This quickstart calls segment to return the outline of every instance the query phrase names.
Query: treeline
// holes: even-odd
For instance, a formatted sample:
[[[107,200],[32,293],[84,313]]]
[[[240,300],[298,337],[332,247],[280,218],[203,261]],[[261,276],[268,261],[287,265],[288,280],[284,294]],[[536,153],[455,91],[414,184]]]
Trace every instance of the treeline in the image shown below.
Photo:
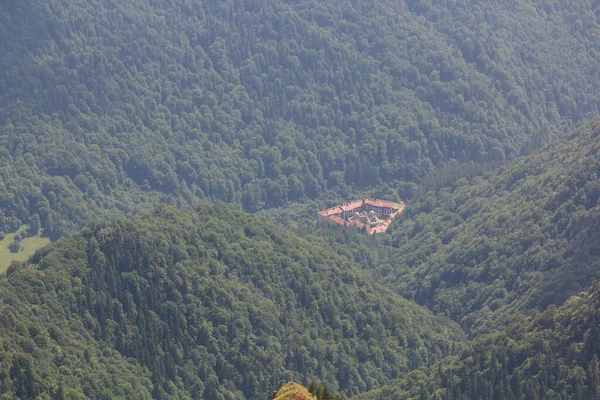
[[[400,190],[403,198],[433,169],[449,162],[482,164],[510,159],[542,144],[598,111],[599,65],[596,12],[587,1],[520,1],[509,6],[495,3],[476,4],[463,0],[434,6],[424,1],[392,2],[388,0],[348,2],[337,0],[324,4],[317,1],[215,1],[174,3],[140,0],[117,3],[104,0],[92,4],[62,0],[38,5],[28,1],[3,3],[0,7],[0,149],[0,231],[11,232],[36,217],[46,232],[56,237],[75,231],[93,218],[130,215],[159,202],[182,205],[204,200],[221,200],[253,212],[331,195],[341,197],[386,183]]]
[[[322,381],[329,389],[348,396],[379,387],[402,372],[428,364],[461,349],[464,334],[454,322],[438,317],[378,285],[354,263],[317,244],[309,242],[273,224],[222,204],[200,206],[195,212],[164,206],[133,220],[92,224],[70,239],[64,239],[39,252],[27,263],[14,263],[0,281],[0,326],[4,350],[0,357],[0,387],[6,396],[13,398],[122,398],[264,399],[280,381]]]
[[[330,390],[324,385],[322,383],[318,384],[312,382],[308,388],[308,391],[315,396],[317,400],[347,400],[345,396],[336,393]]]

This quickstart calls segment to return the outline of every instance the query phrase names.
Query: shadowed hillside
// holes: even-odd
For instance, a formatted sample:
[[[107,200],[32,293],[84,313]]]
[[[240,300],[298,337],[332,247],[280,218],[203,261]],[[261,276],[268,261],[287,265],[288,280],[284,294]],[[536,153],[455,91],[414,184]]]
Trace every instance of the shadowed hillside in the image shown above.
[[[406,1],[222,0],[171,2],[148,0],[86,2],[61,0],[40,3],[29,0],[0,3],[0,221],[0,231],[13,232],[38,214],[43,228],[57,237],[82,227],[89,219],[101,216],[126,216],[160,202],[182,205],[205,199],[227,201],[252,212],[336,193],[348,198],[353,191],[388,185],[410,189],[434,167],[450,162],[490,162],[513,158],[555,138],[598,111],[600,87],[597,9],[588,1],[450,2]]]

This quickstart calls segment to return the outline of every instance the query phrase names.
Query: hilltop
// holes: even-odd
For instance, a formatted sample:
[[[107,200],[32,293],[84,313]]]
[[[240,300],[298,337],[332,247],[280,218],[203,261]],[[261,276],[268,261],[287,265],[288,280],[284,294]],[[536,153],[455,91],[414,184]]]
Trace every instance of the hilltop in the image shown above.
[[[330,391],[329,389],[322,384],[318,385],[313,382],[308,389],[305,387],[294,382],[290,382],[278,388],[280,389],[273,392],[272,397],[275,400],[346,400],[346,397],[342,396]]]
[[[277,391],[275,395],[274,400],[317,400],[317,398],[310,393],[306,387],[293,382],[291,382],[285,385],[284,385]]]
[[[376,283],[356,264],[315,243],[311,243],[269,222],[221,204],[203,204],[193,211],[162,206],[133,220],[93,223],[71,238],[61,240],[40,251],[25,264],[14,263],[0,281],[0,327],[4,351],[0,356],[0,370],[11,372],[0,376],[0,386],[11,397],[34,398],[38,395],[99,398],[167,398],[171,397],[264,399],[281,380],[309,381],[315,379],[348,396],[381,386],[402,372],[431,363],[460,349],[465,336],[456,324],[404,299]]]

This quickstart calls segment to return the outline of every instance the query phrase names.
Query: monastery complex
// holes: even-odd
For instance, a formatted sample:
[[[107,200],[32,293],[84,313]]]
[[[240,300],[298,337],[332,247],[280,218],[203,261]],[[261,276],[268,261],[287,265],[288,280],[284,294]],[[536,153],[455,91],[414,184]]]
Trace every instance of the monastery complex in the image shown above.
[[[318,212],[319,218],[328,220],[344,226],[355,226],[359,228],[365,228],[367,233],[371,235],[385,232],[395,217],[403,212],[405,208],[404,202],[396,203],[387,200],[369,199],[365,199],[356,201],[346,204],[340,205],[324,210]]]

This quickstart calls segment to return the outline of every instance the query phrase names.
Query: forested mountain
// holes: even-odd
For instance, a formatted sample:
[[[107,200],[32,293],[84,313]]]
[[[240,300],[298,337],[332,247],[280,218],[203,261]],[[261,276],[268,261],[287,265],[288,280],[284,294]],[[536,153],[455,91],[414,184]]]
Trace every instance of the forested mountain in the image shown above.
[[[10,233],[37,214],[46,232],[56,236],[72,232],[93,217],[127,215],[160,201],[181,205],[202,199],[227,201],[252,212],[322,195],[326,191],[346,196],[355,190],[389,184],[409,191],[434,167],[453,160],[483,162],[511,159],[563,133],[599,110],[600,76],[598,6],[590,0],[560,1],[529,0],[476,2],[465,0],[448,2],[412,1],[220,0],[171,2],[164,0],[99,1],[59,0],[46,2],[5,0],[0,3],[0,229]]]
[[[25,262],[14,261],[0,280],[0,399],[264,399],[284,382],[314,383],[309,390],[295,384],[279,395],[325,400],[364,393],[364,399],[412,398],[441,399],[599,399],[600,379],[598,368],[600,287],[590,285],[600,268],[600,120],[590,121],[600,109],[600,2],[596,0],[437,1],[423,0],[93,0],[0,0],[0,237],[5,251],[21,252],[21,237],[29,234],[28,250],[11,259],[23,259],[50,238],[55,241]],[[356,231],[314,222],[316,207],[368,194],[410,202],[405,212],[391,227],[389,236],[369,237]],[[298,231],[294,233],[242,210],[265,215]]]
[[[384,279],[405,296],[449,316],[459,323],[473,335],[502,327],[505,320],[516,311],[543,310],[550,304],[560,305],[569,297],[587,288],[600,270],[600,120],[596,120],[543,150],[483,175],[473,177],[469,168],[450,168],[435,175],[428,183],[431,189],[414,200],[407,209],[401,222],[392,225],[390,261],[379,271]]]
[[[559,309],[551,307],[543,313],[521,319],[507,327],[504,332],[486,335],[478,339],[459,356],[446,358],[433,367],[419,369],[403,376],[392,384],[381,389],[353,398],[357,400],[432,399],[492,399],[496,400],[521,399],[600,399],[600,371],[598,357],[600,350],[600,287],[596,284],[590,291],[571,298]]]
[[[325,248],[305,240],[269,222],[221,204],[199,206],[195,211],[162,206],[133,220],[91,224],[71,238],[64,238],[38,252],[27,264],[14,263],[0,282],[0,391],[4,398],[125,398],[264,399],[281,381],[323,382],[331,389],[349,395],[376,388],[405,372],[461,350],[464,335],[458,325],[404,299],[372,281],[359,266]]]

